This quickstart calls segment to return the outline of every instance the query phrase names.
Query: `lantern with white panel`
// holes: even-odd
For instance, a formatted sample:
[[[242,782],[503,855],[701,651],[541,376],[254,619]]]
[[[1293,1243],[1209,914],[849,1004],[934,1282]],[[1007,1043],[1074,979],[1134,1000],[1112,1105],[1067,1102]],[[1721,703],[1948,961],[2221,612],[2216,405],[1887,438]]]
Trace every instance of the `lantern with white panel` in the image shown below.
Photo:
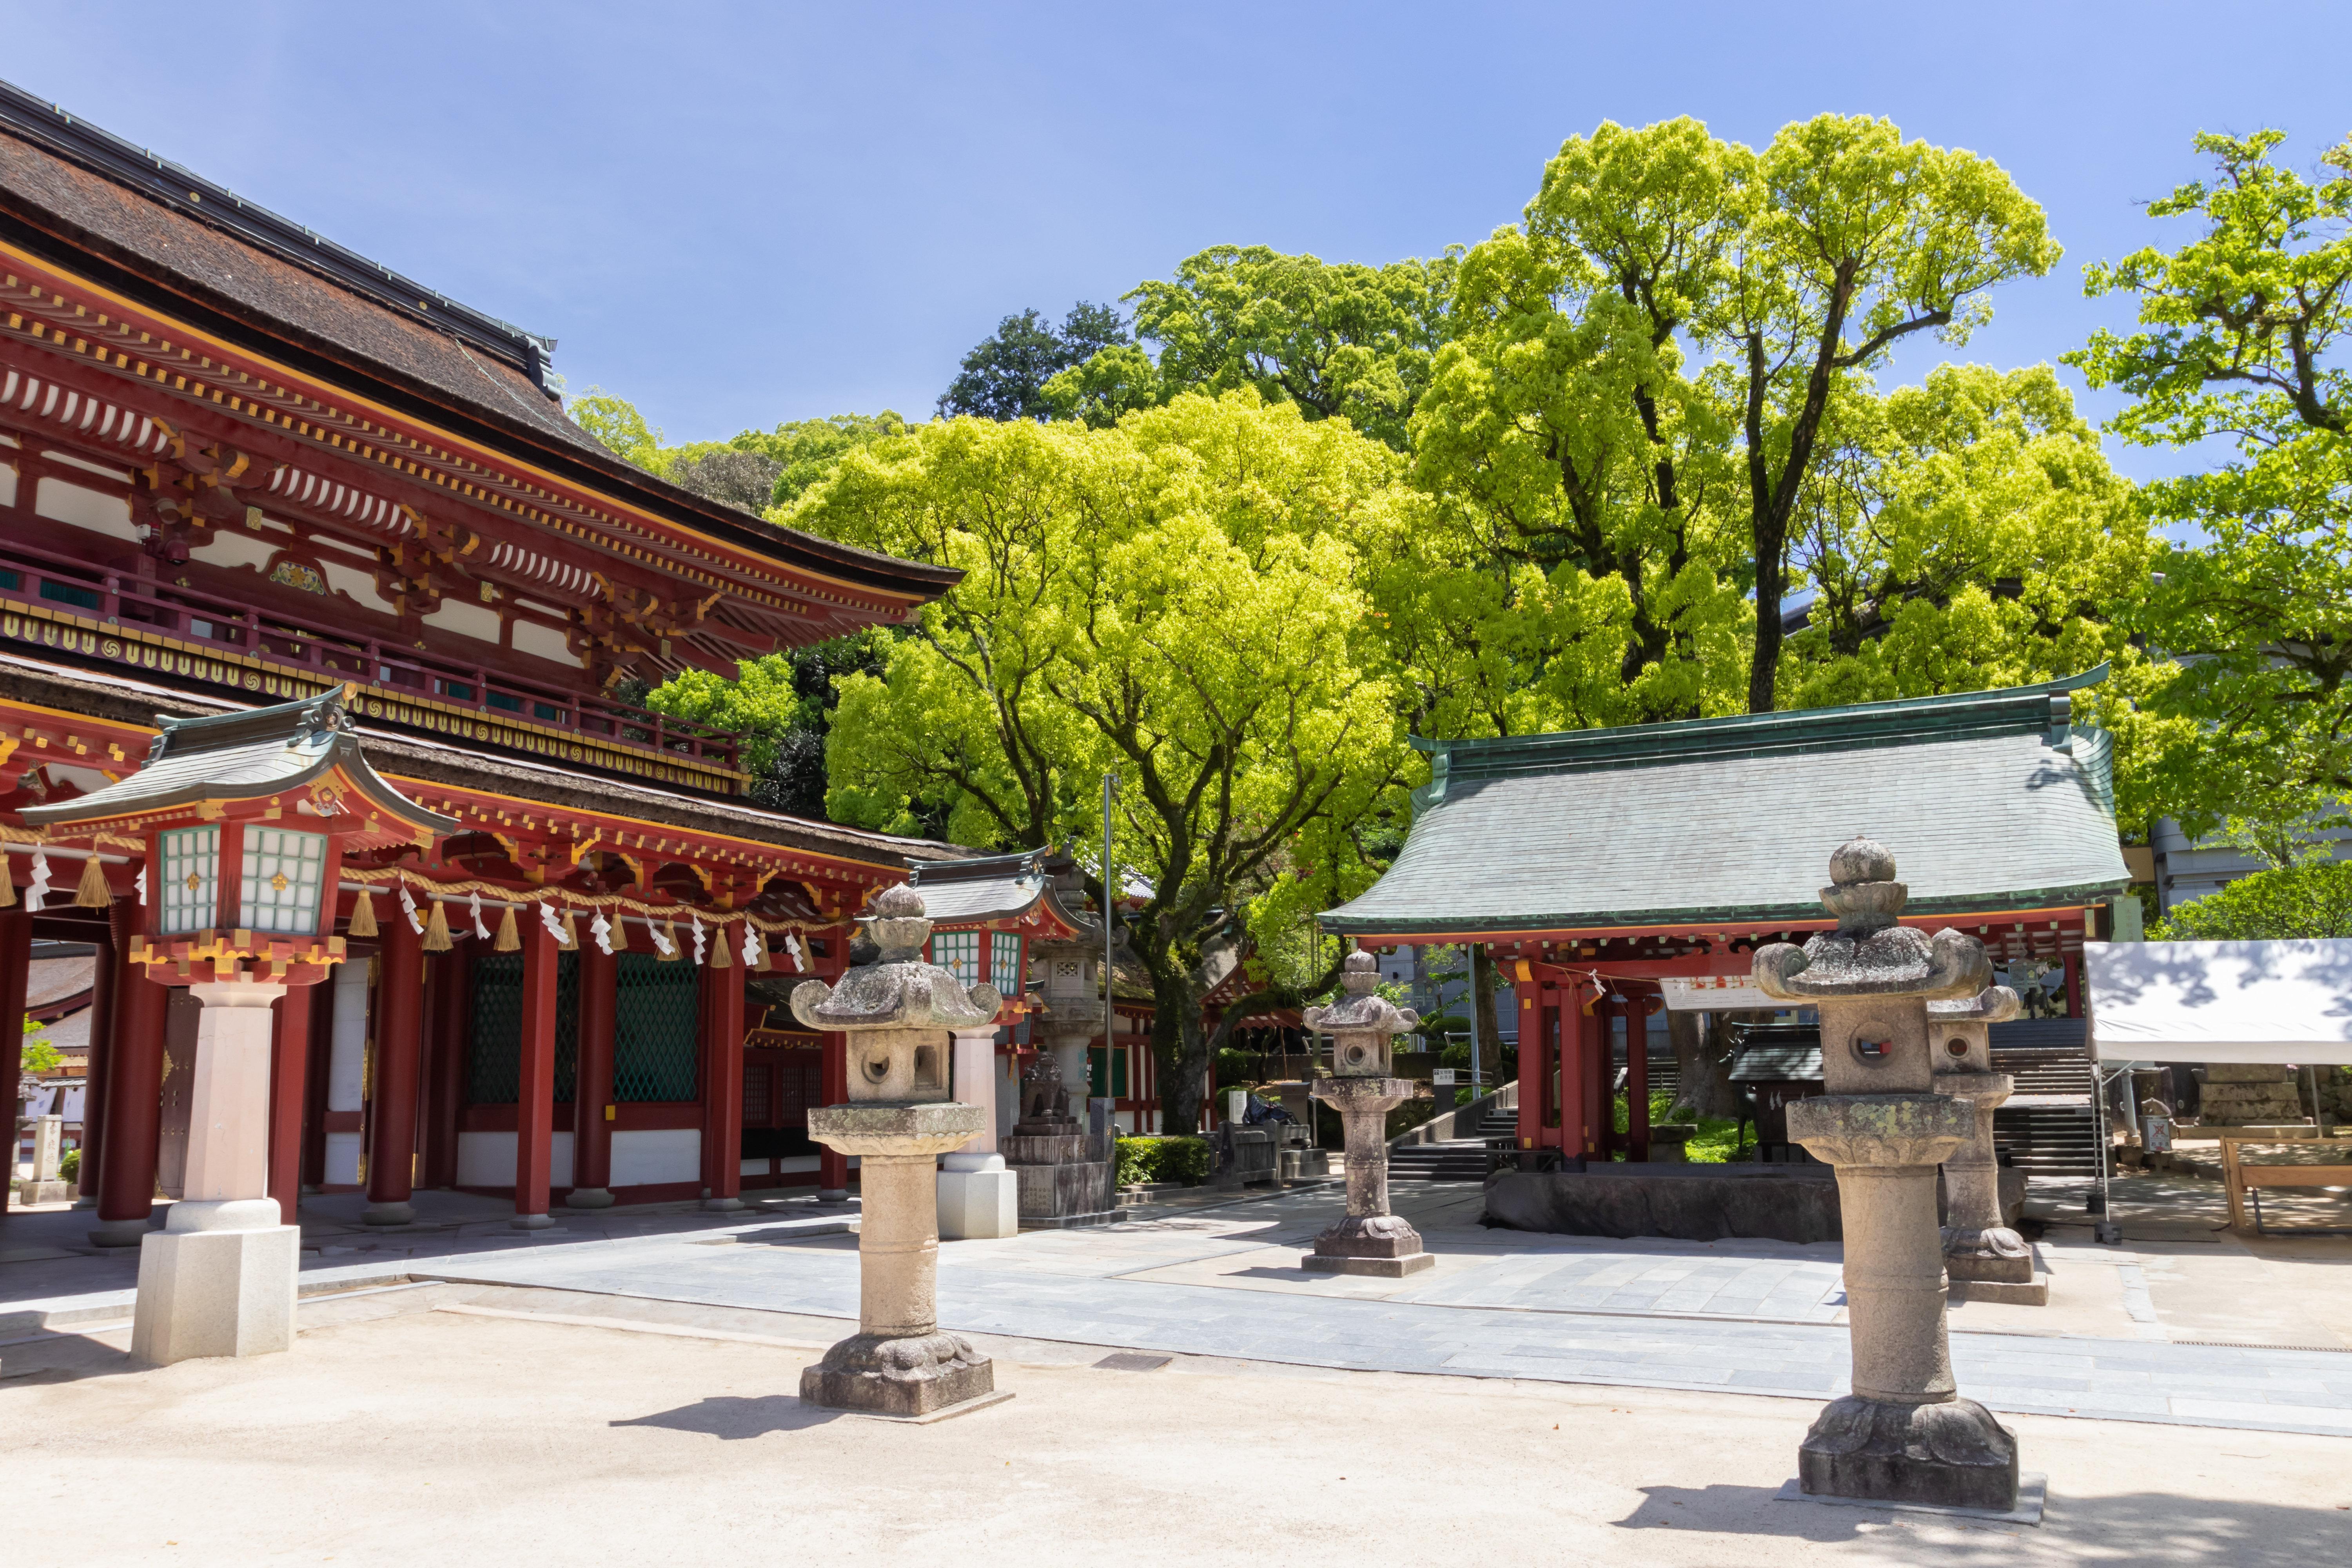
[[[129,954],[152,983],[185,987],[203,1004],[194,1067],[184,1197],[171,1207],[165,1229],[143,1240],[132,1336],[133,1356],[160,1364],[201,1356],[248,1355],[291,1348],[300,1234],[267,1194],[272,1006],[292,988],[320,983],[347,954],[334,929],[340,868],[345,854],[411,843],[426,846],[458,825],[405,798],[373,771],[352,731],[343,688],[301,701],[202,720],[163,720],[146,765],[94,794],[23,814],[53,841],[135,837],[146,847],[142,929]]]

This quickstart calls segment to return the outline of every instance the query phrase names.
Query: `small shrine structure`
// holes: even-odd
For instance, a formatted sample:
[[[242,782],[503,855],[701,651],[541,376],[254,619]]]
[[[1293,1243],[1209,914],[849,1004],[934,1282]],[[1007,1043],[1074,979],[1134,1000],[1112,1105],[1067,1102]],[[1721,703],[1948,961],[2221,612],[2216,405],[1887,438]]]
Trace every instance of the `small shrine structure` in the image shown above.
[[[1573,1171],[1588,1160],[1649,1158],[1645,1027],[1671,980],[1691,995],[1759,996],[1748,984],[1751,954],[1774,942],[1801,942],[1834,923],[1798,891],[1817,882],[1811,847],[1867,831],[1904,844],[1911,895],[1900,924],[1960,930],[2005,962],[2036,957],[2065,965],[2070,1010],[2079,1017],[2082,944],[2106,938],[2129,880],[2115,823],[2111,737],[2074,721],[2072,694],[2105,679],[2104,666],[2069,679],[2012,689],[1814,710],[1499,739],[1413,742],[1430,754],[1431,781],[1414,793],[1416,815],[1405,845],[1385,876],[1354,900],[1320,917],[1322,927],[1371,949],[1408,943],[1485,943],[1517,994],[1519,1082],[1517,1141],[1523,1152]],[[1612,1037],[1625,1036],[1630,1127],[1613,1131]]]

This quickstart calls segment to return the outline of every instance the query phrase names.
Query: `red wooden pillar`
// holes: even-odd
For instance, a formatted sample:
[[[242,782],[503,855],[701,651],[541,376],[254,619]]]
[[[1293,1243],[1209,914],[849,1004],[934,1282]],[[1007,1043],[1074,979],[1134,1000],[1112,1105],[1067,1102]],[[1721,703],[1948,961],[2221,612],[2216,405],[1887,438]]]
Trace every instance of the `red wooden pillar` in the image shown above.
[[[112,907],[115,990],[104,1121],[105,1137],[98,1196],[98,1226],[89,1234],[94,1244],[109,1247],[140,1246],[147,1231],[156,1178],[167,988],[148,979],[144,966],[129,961],[130,939],[138,933],[141,910],[134,900],[120,900]]]
[[[822,1068],[821,1101],[826,1106],[846,1102],[846,1035],[832,1031],[822,1036]],[[830,1201],[845,1198],[847,1184],[846,1156],[828,1146],[820,1145],[819,1199]]]
[[[311,1024],[315,992],[322,987],[293,987],[275,1005],[272,1040],[268,1194],[278,1202],[282,1225],[298,1225]]]
[[[1582,1128],[1587,1156],[1606,1162],[1610,1158],[1613,1139],[1614,1077],[1611,1034],[1613,1008],[1604,994],[1597,994],[1589,1013],[1579,1008],[1582,1024],[1580,1061],[1586,1071],[1586,1100]]]
[[[700,992],[704,1058],[710,1068],[704,1101],[703,1142],[706,1209],[730,1210],[740,1207],[745,990],[745,970],[738,963],[722,970],[705,967]],[[718,942],[729,940],[724,929],[716,934]]]
[[[1527,982],[1516,982],[1513,989],[1518,1007],[1518,1094],[1516,1131],[1519,1149],[1531,1150],[1538,1146],[1545,1122],[1546,1091],[1549,1072],[1535,993]]]
[[[419,1186],[444,1190],[456,1184],[458,1120],[462,1103],[471,1023],[469,958],[464,950],[437,954],[428,963],[428,1044],[425,1056]]]
[[[105,1082],[111,1054],[111,1031],[116,984],[116,968],[110,930],[103,930],[94,939],[91,1004],[77,1194],[82,1207],[95,1204],[99,1186],[99,1164],[103,1130]],[[6,874],[5,867],[0,867],[0,877]]]
[[[25,1013],[33,916],[19,903],[0,914],[0,1086],[10,1097],[9,1136],[7,1140],[6,1170],[0,1176],[13,1181],[19,1148],[15,1096],[22,1068],[23,1019]],[[10,1199],[5,1184],[0,1184],[0,1212],[5,1212]]]
[[[424,996],[424,958],[420,935],[403,913],[395,912],[383,927],[375,1001],[375,1062],[368,1129],[365,1224],[397,1225],[411,1223]]]
[[[1628,1048],[1629,1160],[1647,1162],[1651,1156],[1649,1068],[1647,1052],[1649,1008],[1646,998],[1637,996],[1630,1000],[1625,1010]]]
[[[520,921],[522,956],[514,1226],[522,1229],[544,1228],[552,1223],[549,1215],[560,945],[543,921],[532,914]]]
[[[577,1209],[610,1206],[611,1142],[614,1109],[613,1081],[617,1005],[618,955],[604,952],[592,941],[581,949],[578,959],[577,1048],[574,1106],[572,1184],[567,1205]]]

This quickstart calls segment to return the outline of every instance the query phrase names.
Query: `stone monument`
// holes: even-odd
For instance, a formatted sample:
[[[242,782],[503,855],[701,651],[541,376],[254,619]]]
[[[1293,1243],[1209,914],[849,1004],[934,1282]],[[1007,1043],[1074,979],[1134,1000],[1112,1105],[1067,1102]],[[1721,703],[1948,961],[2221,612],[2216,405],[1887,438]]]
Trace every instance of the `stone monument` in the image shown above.
[[[51,1114],[36,1119],[35,1127],[33,1171],[19,1189],[18,1201],[26,1205],[66,1202],[72,1196],[68,1184],[58,1177],[62,1156],[62,1115]]]
[[[835,988],[813,979],[793,989],[792,1011],[807,1028],[845,1034],[849,1102],[810,1110],[811,1138],[861,1161],[860,1331],[831,1347],[819,1363],[803,1370],[799,1396],[811,1404],[886,1416],[920,1417],[994,1397],[992,1363],[960,1336],[940,1331],[936,1322],[937,1222],[935,1177],[938,1156],[967,1142],[985,1120],[982,1107],[948,1099],[950,1031],[976,1028],[995,1017],[1002,998],[985,984],[965,990],[951,973],[920,958],[930,931],[920,897],[903,884],[882,891],[860,923],[867,939]]]
[[[1800,1446],[1799,1484],[1805,1494],[2008,1511],[2017,1505],[2019,1476],[2015,1439],[1981,1405],[1958,1396],[1948,1352],[1946,1273],[1936,1209],[1936,1167],[1975,1135],[1977,1116],[1969,1102],[1935,1092],[1927,1003],[1979,995],[1991,976],[1981,942],[1948,928],[1930,938],[1895,922],[1908,897],[1889,849],[1859,837],[1834,850],[1822,901],[1839,925],[1797,946],[1775,942],[1754,954],[1753,978],[1769,996],[1819,1010],[1825,1093],[1788,1106],[1790,1137],[1834,1167],[1840,1190],[1852,1351],[1851,1394],[1830,1404]]]
[[[1039,1046],[1020,1081],[1019,1119],[1003,1142],[1002,1155],[1017,1180],[1019,1223],[1027,1228],[1071,1228],[1110,1224],[1118,1217],[1115,1204],[1116,1153],[1079,1119],[1087,1104],[1089,1042],[1109,1034],[1108,977],[1104,973],[1104,941],[1100,921],[1078,921],[1079,933],[1066,942],[1032,941],[1031,951],[1042,973],[1042,1008],[1031,1023]],[[1074,864],[1056,868],[1055,889],[1066,908],[1076,906],[1083,879]]]
[[[1946,1271],[1952,1281],[1964,1284],[1967,1298],[2046,1306],[2049,1280],[2036,1277],[2031,1247],[2005,1223],[1993,1138],[1994,1111],[2013,1092],[2012,1078],[1991,1071],[1990,1026],[2017,1016],[2021,1003],[2013,990],[1995,985],[1969,998],[1927,1003],[1935,1090],[1969,1103],[1975,1117],[1975,1133],[1943,1163],[1947,1221],[1942,1232]]]
[[[1341,999],[1328,1007],[1309,1007],[1303,1015],[1307,1026],[1333,1036],[1333,1076],[1310,1085],[1312,1098],[1329,1103],[1340,1116],[1344,1131],[1348,1215],[1319,1236],[1302,1265],[1315,1271],[1400,1278],[1434,1266],[1411,1223],[1391,1213],[1389,1201],[1386,1113],[1415,1094],[1413,1082],[1390,1077],[1392,1039],[1420,1022],[1412,1009],[1398,1009],[1377,994],[1377,963],[1371,952],[1358,951],[1344,961]]]

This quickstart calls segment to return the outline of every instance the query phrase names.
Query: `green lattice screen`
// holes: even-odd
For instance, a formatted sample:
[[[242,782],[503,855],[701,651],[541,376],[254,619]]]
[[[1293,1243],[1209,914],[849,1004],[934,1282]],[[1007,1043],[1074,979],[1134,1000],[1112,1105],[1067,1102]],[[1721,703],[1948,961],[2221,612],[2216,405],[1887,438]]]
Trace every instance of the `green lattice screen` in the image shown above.
[[[1089,1047],[1088,1056],[1089,1093],[1093,1097],[1128,1098],[1129,1093],[1128,1051],[1123,1047],[1113,1053],[1107,1053],[1103,1047]],[[1106,1056],[1109,1071],[1106,1081]]]
[[[519,1099],[521,972],[521,953],[485,954],[476,962],[473,983],[473,1026],[468,1061],[467,1099],[474,1105],[516,1104]],[[578,979],[577,954],[559,954],[554,1068],[554,1102],[570,1104],[575,1094],[577,1062]]]
[[[625,1102],[689,1102],[697,1099],[698,966],[687,963],[661,963],[656,954],[625,952],[617,956],[618,1001],[615,1025],[614,1099]]]

